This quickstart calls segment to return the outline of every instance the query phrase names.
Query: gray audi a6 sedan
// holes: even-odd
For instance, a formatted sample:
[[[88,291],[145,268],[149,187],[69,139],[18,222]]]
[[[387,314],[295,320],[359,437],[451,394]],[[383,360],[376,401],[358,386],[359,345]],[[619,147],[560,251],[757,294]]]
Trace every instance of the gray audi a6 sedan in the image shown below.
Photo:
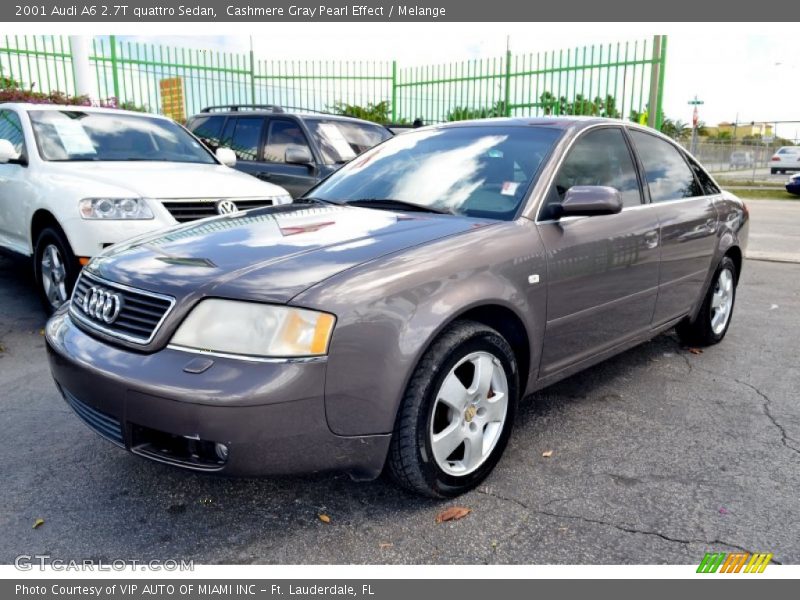
[[[263,208],[198,221],[114,246],[90,262],[78,280],[71,301],[48,322],[46,333],[51,369],[59,390],[78,417],[107,440],[142,457],[198,471],[248,475],[341,470],[358,479],[376,478],[386,467],[401,485],[431,497],[454,496],[475,486],[489,474],[507,445],[519,398],[674,327],[688,345],[719,343],[729,326],[747,238],[748,213],[744,203],[719,188],[697,162],[674,142],[651,130],[625,122],[593,118],[485,119],[424,128],[390,139],[360,156],[319,184],[294,205]]]

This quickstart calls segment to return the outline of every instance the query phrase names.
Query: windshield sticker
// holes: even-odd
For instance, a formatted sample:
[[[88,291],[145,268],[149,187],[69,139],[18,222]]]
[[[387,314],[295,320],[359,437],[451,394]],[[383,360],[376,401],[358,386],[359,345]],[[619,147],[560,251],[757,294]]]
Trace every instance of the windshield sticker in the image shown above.
[[[320,123],[319,130],[322,134],[331,144],[342,160],[349,160],[355,157],[356,154],[346,139],[337,125],[330,123]]]
[[[501,194],[504,195],[511,196],[515,195],[517,190],[520,184],[516,182],[504,181],[501,190]]]
[[[63,119],[56,119],[52,123],[64,148],[68,155],[75,155],[96,154],[95,146],[79,121]]]

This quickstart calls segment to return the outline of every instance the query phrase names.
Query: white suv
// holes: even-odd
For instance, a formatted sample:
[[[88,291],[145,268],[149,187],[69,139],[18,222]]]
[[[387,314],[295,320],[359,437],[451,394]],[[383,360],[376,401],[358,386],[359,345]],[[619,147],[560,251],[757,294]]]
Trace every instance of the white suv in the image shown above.
[[[248,149],[222,149],[215,155],[184,128],[168,118],[120,110],[88,107],[5,103],[0,105],[0,248],[34,258],[36,280],[46,308],[51,312],[67,300],[82,265],[108,246],[134,236],[190,220],[267,205],[290,203],[291,198],[285,189],[232,169],[238,153],[246,153]]]

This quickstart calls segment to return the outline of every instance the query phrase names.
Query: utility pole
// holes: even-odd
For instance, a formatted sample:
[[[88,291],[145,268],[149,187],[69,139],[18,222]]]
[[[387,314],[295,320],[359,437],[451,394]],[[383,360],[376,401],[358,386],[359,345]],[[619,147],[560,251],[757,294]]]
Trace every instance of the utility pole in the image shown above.
[[[697,149],[697,130],[699,121],[698,106],[704,104],[704,101],[698,99],[697,95],[695,95],[694,99],[689,101],[688,104],[694,106],[693,112],[692,123],[692,133],[690,153],[695,154]]]

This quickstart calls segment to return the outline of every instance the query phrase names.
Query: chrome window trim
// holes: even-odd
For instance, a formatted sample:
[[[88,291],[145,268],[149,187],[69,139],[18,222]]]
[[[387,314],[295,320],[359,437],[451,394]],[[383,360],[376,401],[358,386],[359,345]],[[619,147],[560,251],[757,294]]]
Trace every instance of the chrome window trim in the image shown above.
[[[569,220],[582,219],[587,217],[566,217],[558,219],[540,219],[543,203],[550,188],[566,157],[576,142],[585,132],[604,127],[615,127],[632,130],[647,134],[670,143],[674,147],[681,153],[688,153],[681,146],[671,139],[659,132],[642,127],[632,123],[615,123],[599,122],[585,127],[579,130],[568,143],[555,165],[546,185],[531,212],[535,212],[536,216],[533,220],[537,224],[543,224],[559,222],[568,222]],[[623,207],[622,211],[635,210],[663,205],[667,205],[706,198],[707,199],[714,198],[721,195],[721,188],[696,158],[692,157],[698,165],[720,190],[720,194],[703,195],[658,202],[643,202],[638,206]],[[634,144],[633,151],[638,159],[638,154]],[[645,177],[644,185],[648,185]],[[687,165],[691,170],[691,165]]]
[[[267,363],[281,364],[323,362],[327,361],[327,355],[318,355],[306,357],[270,357],[229,353],[212,351],[199,349],[171,343],[166,346],[169,349],[199,356],[210,356],[229,359],[238,360],[246,362]]]
[[[74,303],[70,301],[69,314],[88,327],[111,337],[139,345],[145,346],[151,343],[177,302],[174,297],[144,290],[123,284],[112,282],[96,275],[88,273],[84,268],[76,282],[75,289],[82,278],[86,277],[90,281],[113,288],[117,288],[137,294],[167,301],[169,305],[148,338],[137,337],[115,331],[97,323],[79,312]]]

